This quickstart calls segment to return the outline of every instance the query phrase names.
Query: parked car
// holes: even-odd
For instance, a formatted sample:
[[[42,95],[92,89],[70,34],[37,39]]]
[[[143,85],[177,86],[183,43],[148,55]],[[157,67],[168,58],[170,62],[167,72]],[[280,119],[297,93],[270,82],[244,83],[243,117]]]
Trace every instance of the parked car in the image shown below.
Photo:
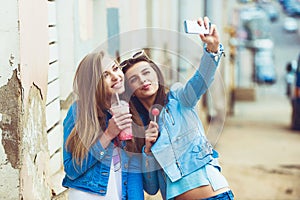
[[[279,11],[272,2],[261,2],[257,4],[257,7],[261,8],[268,16],[270,21],[273,22],[277,21],[279,17]]]
[[[285,0],[282,5],[283,8],[285,12],[288,16],[294,16],[292,17],[299,16],[300,16],[300,1],[298,0]]]
[[[298,24],[297,20],[291,17],[287,17],[284,19],[283,26],[284,30],[288,32],[297,32],[298,30]]]
[[[270,37],[270,32],[271,24],[269,23],[269,19],[266,13],[262,9],[255,6],[250,6],[252,7],[241,8],[239,17],[241,28],[245,31],[246,35],[246,40],[252,41],[264,39],[269,39]]]
[[[274,55],[272,49],[261,49],[257,51],[256,52],[254,58],[254,81],[258,83],[263,83],[272,84],[276,82],[276,73],[274,61]]]
[[[291,102],[292,104],[292,114],[291,125],[292,129],[296,130],[300,130],[300,52],[299,54],[297,64],[297,69],[295,73],[295,79],[292,96]]]

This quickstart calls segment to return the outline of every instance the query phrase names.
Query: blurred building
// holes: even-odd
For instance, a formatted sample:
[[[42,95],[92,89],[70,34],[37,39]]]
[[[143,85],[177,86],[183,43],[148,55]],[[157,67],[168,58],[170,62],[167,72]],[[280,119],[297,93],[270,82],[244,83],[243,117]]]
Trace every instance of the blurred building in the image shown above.
[[[200,61],[202,44],[197,36],[183,34],[183,20],[188,19],[196,19],[205,15],[209,16],[212,22],[218,25],[222,42],[226,48],[229,36],[223,30],[227,23],[230,11],[235,2],[234,0],[219,1],[215,0],[188,0],[184,1],[176,0],[147,0],[70,0],[64,1],[50,0],[46,1],[28,0],[19,1],[15,0],[2,2],[0,10],[1,23],[0,34],[1,41],[0,68],[0,134],[1,138],[0,153],[0,179],[6,184],[0,184],[0,199],[65,199],[67,192],[61,185],[61,181],[64,175],[62,161],[62,121],[72,100],[72,87],[73,77],[80,60],[89,52],[100,49],[104,49],[112,55],[120,54],[121,58],[130,56],[135,49],[146,48],[150,49],[151,57],[161,65],[167,78],[168,85],[176,81],[186,81]],[[227,67],[229,61],[227,56],[221,63],[216,80],[210,91],[209,107],[215,115],[226,115],[226,98],[230,80],[232,75]]]

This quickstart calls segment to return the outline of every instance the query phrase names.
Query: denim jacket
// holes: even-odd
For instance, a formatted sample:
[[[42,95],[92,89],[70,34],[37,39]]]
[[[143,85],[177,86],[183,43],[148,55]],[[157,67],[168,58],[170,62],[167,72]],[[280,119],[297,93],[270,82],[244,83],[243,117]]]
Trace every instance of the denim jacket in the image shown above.
[[[113,150],[114,146],[113,141],[107,148],[103,148],[99,140],[94,144],[89,151],[87,157],[83,160],[82,167],[75,164],[71,153],[67,151],[65,144],[67,139],[71,132],[75,124],[76,116],[76,102],[70,108],[63,123],[64,129],[63,157],[65,176],[62,183],[63,186],[69,188],[74,188],[86,192],[94,193],[102,196],[106,195],[109,176]],[[137,200],[144,199],[142,184],[142,176],[140,172],[141,165],[139,156],[131,155],[129,156],[127,152],[121,149],[120,154],[121,159],[122,181],[122,199],[135,199]],[[111,117],[109,114],[107,120]]]
[[[209,163],[214,162],[214,166],[218,166],[217,159],[218,155],[206,138],[203,126],[195,108],[200,98],[207,90],[213,81],[215,72],[222,54],[214,55],[204,51],[199,68],[184,86],[178,82],[172,86],[168,95],[168,102],[161,111],[158,122],[160,135],[156,142],[153,145],[151,149],[153,156],[147,156],[144,152],[143,156],[144,172],[144,189],[150,194],[156,194],[159,185],[163,197],[165,198],[165,175],[172,181],[170,182],[175,182],[185,176],[199,169]],[[221,45],[220,51],[224,52]]]

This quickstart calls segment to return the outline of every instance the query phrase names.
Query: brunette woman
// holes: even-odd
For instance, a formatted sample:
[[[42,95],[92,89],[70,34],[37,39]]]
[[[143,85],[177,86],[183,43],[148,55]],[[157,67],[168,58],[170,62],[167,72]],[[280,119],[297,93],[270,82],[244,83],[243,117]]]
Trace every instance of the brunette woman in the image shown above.
[[[142,51],[137,53],[131,58],[125,61],[120,64],[125,75],[126,81],[126,93],[133,94],[131,100],[139,113],[146,130],[145,146],[143,150],[144,157],[144,190],[150,194],[154,194],[160,189],[163,199],[174,199],[178,200],[203,199],[211,200],[220,199],[224,200],[233,199],[233,195],[225,178],[221,173],[219,164],[217,159],[218,155],[206,138],[202,124],[195,107],[201,96],[205,93],[212,82],[220,59],[223,53],[223,48],[219,41],[219,36],[216,26],[212,24],[208,35],[199,34],[201,39],[205,44],[203,56],[199,67],[185,85],[176,82],[167,93],[165,89],[163,76],[158,66]],[[160,109],[160,113],[158,117],[157,122],[150,118],[153,107]],[[198,20],[199,25],[207,28],[210,26],[209,19],[206,17]]]

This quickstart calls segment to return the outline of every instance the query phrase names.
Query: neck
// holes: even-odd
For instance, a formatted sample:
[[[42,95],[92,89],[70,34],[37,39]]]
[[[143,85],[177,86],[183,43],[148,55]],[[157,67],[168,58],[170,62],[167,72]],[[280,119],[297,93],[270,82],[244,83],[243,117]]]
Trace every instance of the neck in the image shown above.
[[[156,95],[151,96],[153,97],[149,97],[145,99],[140,99],[140,101],[146,109],[150,112],[151,107],[154,105],[155,101]]]
[[[115,95],[107,95],[107,96],[106,100],[109,106],[112,107],[110,106],[117,103],[117,99]]]

